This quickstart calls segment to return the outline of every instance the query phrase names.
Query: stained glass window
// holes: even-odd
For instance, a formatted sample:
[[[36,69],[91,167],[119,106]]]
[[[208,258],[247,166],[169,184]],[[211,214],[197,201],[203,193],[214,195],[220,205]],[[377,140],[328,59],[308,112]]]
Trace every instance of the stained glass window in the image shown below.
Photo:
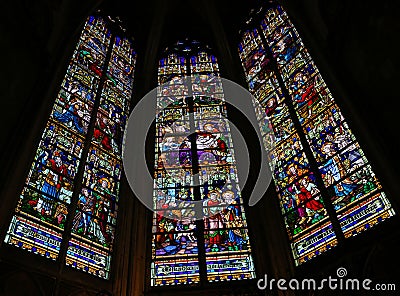
[[[51,114],[44,131],[14,215],[4,242],[55,260],[66,257],[65,264],[106,279],[109,278],[110,264],[117,218],[119,198],[119,187],[122,169],[122,160],[123,134],[129,109],[136,55],[131,41],[113,29],[109,17],[92,16],[87,19],[56,98]],[[62,244],[68,244],[66,254],[60,252]]]
[[[280,5],[272,5],[263,11],[262,19],[257,23],[253,21],[252,28],[241,32],[241,42],[238,49],[250,91],[262,106],[263,110],[255,110],[259,118],[261,132],[273,130],[276,139],[265,138],[266,148],[270,141],[275,141],[276,147],[269,153],[274,169],[273,175],[283,216],[296,265],[303,263],[340,243],[339,237],[351,237],[370,228],[395,214],[380,184],[342,113],[288,16]]]
[[[226,119],[226,109],[216,56],[200,46],[197,41],[179,41],[159,62],[159,83],[157,103],[160,112],[156,119],[156,131],[154,198],[155,211],[153,219],[153,229],[151,275],[151,286],[158,286],[184,284],[200,284],[204,281],[208,282],[250,279],[255,277],[244,207],[240,191],[229,124]],[[200,220],[195,219],[198,210],[204,212],[204,218]],[[194,207],[192,201],[200,201],[201,209]],[[185,75],[190,75],[190,81],[183,82]]]

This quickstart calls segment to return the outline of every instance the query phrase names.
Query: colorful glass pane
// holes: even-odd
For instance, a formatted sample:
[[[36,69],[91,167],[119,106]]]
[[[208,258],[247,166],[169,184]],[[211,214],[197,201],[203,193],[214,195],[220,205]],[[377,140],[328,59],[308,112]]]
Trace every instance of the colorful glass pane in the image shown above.
[[[219,77],[217,59],[198,47],[178,43],[181,52],[169,55],[160,61],[159,74],[159,83],[164,85],[158,89],[157,107],[167,108],[157,115],[156,126],[158,133],[156,139],[156,167],[154,187],[154,204],[156,209],[153,220],[153,231],[151,286],[200,283],[200,267],[204,265],[208,281],[218,281],[236,279],[247,279],[255,277],[244,209],[238,186],[237,174],[229,125],[226,119],[226,107],[224,102],[222,84]],[[201,233],[195,217],[199,217],[199,207],[195,207],[193,201],[201,201],[204,218]],[[191,80],[183,83],[182,78],[187,73],[191,74]],[[181,99],[179,103],[167,104],[176,98]],[[185,52],[188,58],[177,58]],[[204,263],[198,256],[202,254],[206,259]],[[199,248],[199,242],[204,242],[204,248]],[[194,174],[195,169],[199,171],[198,175]],[[167,76],[170,80],[165,84]],[[197,182],[202,186],[194,186]]]
[[[119,190],[122,168],[123,134],[126,126],[127,114],[129,110],[129,103],[132,92],[133,73],[135,64],[136,56],[131,43],[128,39],[116,36],[113,42],[110,61],[107,68],[105,82],[101,94],[91,141],[85,164],[82,183],[83,188],[79,194],[77,204],[78,206],[74,214],[72,226],[72,237],[69,243],[66,264],[104,278],[108,278],[118,212]]]
[[[13,216],[10,226],[5,238],[5,242],[39,255],[56,260],[60,249],[62,238],[61,232],[52,230],[52,229],[40,222],[35,222],[18,214]]]
[[[6,236],[5,242],[55,260],[59,255],[60,248],[64,231],[72,231],[72,237],[68,243],[66,261],[67,265],[106,279],[109,278],[111,256],[118,211],[119,185],[122,168],[121,156],[123,148],[122,136],[125,128],[132,88],[133,75],[136,56],[131,43],[128,39],[112,35],[104,18],[97,16],[90,16],[86,21],[84,27],[55,101],[51,115],[45,128],[13,218]],[[68,213],[72,203],[76,209],[74,213]],[[71,214],[72,225],[65,222]],[[94,122],[94,129],[88,129]],[[90,139],[86,134],[94,134]]]
[[[346,238],[354,235],[380,222],[394,214],[380,184],[348,125],[341,113],[323,79],[288,16],[279,4],[266,10],[265,15],[260,27],[242,34],[242,41],[239,45],[239,52],[249,85],[250,91],[266,110],[256,109],[261,131],[273,131],[275,138],[264,138],[266,148],[271,147],[270,142],[275,143],[275,148],[269,152],[274,169],[273,175],[296,264],[300,264],[333,247],[338,243],[331,221],[334,217],[329,217],[326,210],[324,200],[330,199]],[[257,65],[259,58],[254,62],[256,56],[262,57],[262,61],[274,61],[275,68],[271,69],[261,67]],[[306,156],[300,138],[303,133],[313,154]],[[245,44],[258,44],[251,49],[252,54],[243,55]],[[307,157],[314,158],[318,167],[312,167]],[[294,132],[296,120],[303,128]],[[288,99],[284,97],[283,93],[289,93]],[[275,79],[277,74],[282,79]],[[269,120],[264,120],[265,114]],[[263,34],[261,39],[258,32]],[[279,80],[284,81],[280,86]],[[322,182],[318,182],[318,176]]]

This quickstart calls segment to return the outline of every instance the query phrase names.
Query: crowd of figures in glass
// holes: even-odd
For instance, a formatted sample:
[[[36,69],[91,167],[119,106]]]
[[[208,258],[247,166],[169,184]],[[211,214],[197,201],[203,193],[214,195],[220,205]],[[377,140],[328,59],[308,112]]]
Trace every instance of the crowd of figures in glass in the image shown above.
[[[72,231],[72,237],[68,243],[66,264],[104,278],[109,278],[111,254],[118,208],[119,184],[122,169],[121,156],[123,144],[122,140],[129,109],[129,102],[132,92],[133,73],[136,56],[130,41],[111,32],[108,18],[92,16],[87,19],[59,90],[49,119],[45,128],[13,218],[8,231],[5,241],[19,247],[55,260],[59,254],[64,231]],[[71,206],[76,209],[70,218],[72,222],[68,229],[68,217]],[[83,175],[78,176],[79,168],[84,168]],[[91,122],[94,122],[94,128],[90,130]]]
[[[262,11],[263,19],[257,24],[253,24],[253,28],[242,31],[242,41],[239,45],[239,53],[247,78],[249,89],[265,110],[256,110],[260,123],[260,131],[266,134],[264,141],[266,148],[270,147],[269,143],[275,140],[275,148],[269,152],[274,169],[273,175],[296,264],[301,264],[338,244],[336,232],[341,230],[346,238],[355,235],[395,214],[361,149],[311,57],[286,13],[280,5],[273,5]],[[329,217],[324,200],[329,200],[337,217]],[[333,230],[331,219],[339,219],[340,229]],[[267,131],[273,130],[274,139],[269,138]],[[304,145],[307,145],[311,153],[305,153]],[[316,161],[316,166],[310,164],[310,158]],[[299,128],[295,128],[295,121]]]
[[[154,196],[155,213],[153,220],[153,244],[151,274],[151,286],[200,283],[201,270],[205,270],[206,281],[217,281],[254,278],[254,271],[243,203],[238,185],[234,149],[226,116],[226,110],[217,59],[205,49],[199,48],[198,42],[178,42],[175,49],[166,54],[166,57],[160,60],[157,105],[159,112],[156,121],[156,149]]]

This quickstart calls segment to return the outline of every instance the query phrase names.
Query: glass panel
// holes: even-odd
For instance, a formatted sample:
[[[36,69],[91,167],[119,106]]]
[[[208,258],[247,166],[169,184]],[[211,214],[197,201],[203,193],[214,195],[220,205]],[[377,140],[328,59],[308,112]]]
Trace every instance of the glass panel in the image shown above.
[[[69,242],[67,253],[66,262],[67,265],[86,272],[97,276],[106,279],[108,279],[110,275],[109,273],[110,267],[111,256],[108,251],[102,250],[78,240],[72,239]]]
[[[274,169],[273,177],[279,194],[281,207],[292,248],[296,264],[300,264],[335,246],[337,241],[321,195],[325,186],[334,208],[337,212],[338,218],[346,237],[354,235],[392,216],[394,212],[362,150],[356,140],[334,99],[297,32],[280,4],[267,10],[259,28],[266,42],[262,42],[257,29],[242,32],[242,40],[239,46],[239,53],[249,85],[249,89],[265,109],[256,109],[261,132],[274,131],[275,138],[265,137],[263,142],[267,149],[272,143],[276,144],[275,149],[269,152]],[[312,170],[305,154],[299,136],[304,133],[318,166]],[[284,98],[275,75],[281,75],[284,88],[289,92],[289,98]],[[268,68],[268,63],[272,59],[276,65],[277,74]],[[295,131],[293,121],[298,120],[303,129]],[[323,185],[316,182],[317,173],[322,177]],[[294,115],[289,110],[290,104],[294,107]],[[264,70],[260,63],[267,65]]]
[[[97,111],[93,134],[85,163],[81,190],[79,194],[77,208],[74,214],[72,226],[72,237],[69,242],[66,264],[70,266],[107,279],[109,278],[111,255],[114,241],[118,210],[120,180],[122,171],[123,136],[129,110],[129,103],[132,93],[133,74],[135,65],[136,57],[131,41],[127,39],[116,36],[113,42],[110,60],[106,73],[106,80],[101,93],[99,107]]]
[[[163,261],[153,261],[151,265],[151,285],[154,286],[176,285],[179,284],[194,284],[199,283],[200,279],[199,270],[199,264],[197,258],[180,258],[178,259],[169,260]]]
[[[209,256],[206,258],[207,262],[207,277],[210,282],[219,281],[236,280],[247,279],[251,279],[255,278],[255,271],[252,258],[250,255],[231,255],[227,256],[221,256],[217,257]]]
[[[5,238],[5,242],[7,243],[45,257],[54,260],[57,258],[60,248],[62,237],[61,233],[59,231],[55,231],[42,223],[37,223],[18,215],[14,215]]]
[[[75,176],[77,172],[83,147],[84,140],[81,135],[86,135],[93,106],[94,95],[98,87],[99,75],[104,64],[105,51],[110,40],[110,34],[101,18],[89,17],[86,22],[78,43],[72,57],[54,105],[52,114],[43,133],[35,158],[20,197],[20,201],[17,207],[5,241],[38,254],[55,259],[58,255],[62,232],[68,212],[67,208],[71,200],[74,187]],[[58,230],[54,232],[53,227]]]
[[[291,103],[285,97],[276,77],[277,73],[269,65],[276,64],[284,80],[293,82],[293,87],[285,86],[293,96],[292,100],[296,102],[297,80],[292,78],[301,65],[305,65],[309,60],[308,53],[301,61],[295,57],[299,50],[304,48],[295,30],[287,26],[287,16],[280,6],[268,10],[262,24],[261,29],[268,44],[263,44],[257,33],[253,34],[253,44],[257,44],[247,56],[240,54],[243,66],[249,85],[249,89],[260,104],[255,106],[256,115],[259,121],[260,132],[264,137],[264,145],[270,157],[270,167],[274,167],[273,176],[279,198],[282,212],[293,251],[294,258],[297,263],[303,262],[307,258],[314,255],[312,248],[307,248],[301,251],[296,251],[295,245],[304,244],[308,241],[317,240],[319,233],[315,229],[332,227],[327,215],[315,174],[312,170],[300,139],[299,131],[295,131],[295,126],[288,107]],[[243,43],[248,43],[248,33],[243,33],[239,53]],[[319,252],[326,250],[327,241],[320,241],[322,245],[318,248]],[[299,106],[295,106],[298,113],[305,112]],[[336,241],[334,232],[332,230],[332,239]],[[272,33],[273,37],[269,38]]]
[[[172,74],[168,84],[158,89],[157,106],[165,108],[156,118],[156,168],[154,188],[154,204],[157,210],[153,218],[152,263],[151,286],[195,283],[199,282],[199,265],[207,265],[207,277],[209,281],[216,281],[238,279],[247,279],[255,277],[244,209],[238,186],[233,147],[229,125],[226,119],[226,107],[224,102],[222,84],[218,76],[218,65],[215,57],[202,50],[196,51],[197,47],[185,46],[182,42],[179,47],[192,54],[185,65],[185,59],[179,58],[179,54],[171,54],[161,60],[159,70],[159,84],[166,82],[168,74]],[[205,232],[199,234],[198,223],[194,218],[199,216],[194,201],[203,206]],[[198,262],[199,249],[197,244],[204,241],[205,255],[210,255],[205,262]],[[186,66],[190,66],[190,73],[194,74],[189,82],[190,86],[184,85],[181,77],[186,74]],[[170,104],[169,100],[181,98],[179,103]],[[188,97],[189,93],[193,93],[193,97]],[[255,64],[258,57],[253,57]],[[198,176],[193,172],[199,170]]]

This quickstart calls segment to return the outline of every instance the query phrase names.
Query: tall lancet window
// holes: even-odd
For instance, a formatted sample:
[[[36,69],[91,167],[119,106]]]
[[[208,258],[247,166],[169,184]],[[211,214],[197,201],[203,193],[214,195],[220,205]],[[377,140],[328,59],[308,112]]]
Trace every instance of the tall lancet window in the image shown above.
[[[355,137],[307,50],[285,11],[278,5],[272,5],[260,11],[261,18],[254,17],[248,29],[241,32],[242,40],[239,46],[239,52],[250,90],[265,110],[258,110],[260,125],[261,130],[273,130],[276,139],[265,139],[266,143],[274,140],[277,146],[269,155],[276,166],[273,175],[296,266],[341,243],[343,239],[359,234],[395,214],[381,186]]]
[[[156,131],[154,201],[156,210],[154,214],[152,231],[153,236],[151,272],[151,286],[158,286],[184,284],[202,285],[209,282],[250,279],[255,277],[244,208],[238,181],[233,145],[229,125],[226,119],[226,108],[217,60],[207,47],[203,47],[197,41],[184,41],[167,50],[164,57],[159,61],[157,106],[161,111],[156,119]],[[199,220],[194,219],[199,207],[191,207],[191,201],[200,201],[200,211],[204,212],[204,217]],[[184,75],[190,75],[190,81],[183,82]]]
[[[91,16],[86,21],[55,100],[52,111],[42,135],[37,151],[5,239],[7,243],[62,263],[105,279],[109,278],[111,254],[113,249],[119,199],[119,188],[122,166],[123,135],[129,110],[129,103],[132,93],[133,74],[136,56],[131,41],[126,37],[119,21],[108,17]]]

